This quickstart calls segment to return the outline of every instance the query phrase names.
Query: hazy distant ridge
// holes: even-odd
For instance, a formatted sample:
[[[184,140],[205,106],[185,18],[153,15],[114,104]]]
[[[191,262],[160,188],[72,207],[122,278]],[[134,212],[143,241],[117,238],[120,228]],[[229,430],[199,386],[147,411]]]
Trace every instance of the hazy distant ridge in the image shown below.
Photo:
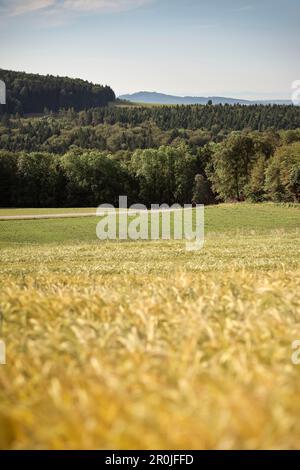
[[[220,97],[215,96],[209,97],[192,97],[188,96],[184,97],[174,96],[161,93],[153,92],[139,92],[131,94],[127,94],[119,96],[119,99],[126,100],[131,102],[140,103],[165,104],[166,105],[184,105],[199,104],[203,105],[208,103],[210,99],[214,105],[220,104],[242,104],[246,105],[261,104],[273,104],[290,105],[293,103],[289,100],[266,100],[254,101],[234,98]]]

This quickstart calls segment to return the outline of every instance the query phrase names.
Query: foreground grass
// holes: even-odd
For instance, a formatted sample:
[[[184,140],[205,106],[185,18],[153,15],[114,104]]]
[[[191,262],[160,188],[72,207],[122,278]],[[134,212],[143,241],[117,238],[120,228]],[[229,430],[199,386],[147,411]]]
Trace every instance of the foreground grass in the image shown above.
[[[10,229],[2,233],[0,310],[4,318],[3,335],[7,344],[7,365],[0,368],[0,448],[152,448],[189,449],[236,448],[298,448],[300,436],[300,368],[291,364],[291,342],[300,338],[300,209],[263,205],[248,208],[246,221],[241,216],[246,206],[221,206],[208,213],[208,227],[205,247],[201,252],[187,253],[182,242],[99,243],[81,235],[91,232],[80,231],[62,244],[42,237],[36,221],[27,221],[26,235],[32,243],[17,245],[13,233],[18,221],[5,222]],[[70,231],[74,230],[74,220],[66,220]],[[49,231],[57,221],[46,221]]]

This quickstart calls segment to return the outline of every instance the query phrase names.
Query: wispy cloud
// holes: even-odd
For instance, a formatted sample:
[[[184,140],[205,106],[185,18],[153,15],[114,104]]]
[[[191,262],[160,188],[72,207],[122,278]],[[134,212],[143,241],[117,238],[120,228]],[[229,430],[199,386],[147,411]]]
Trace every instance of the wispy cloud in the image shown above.
[[[46,9],[55,5],[56,0],[29,0],[25,1],[19,0],[4,0],[0,2],[1,12],[2,15],[13,16],[17,16],[37,11]]]
[[[137,8],[142,6],[145,4],[150,2],[150,0],[65,0],[63,3],[64,8],[69,10],[82,12],[85,11],[121,11],[133,8]]]
[[[0,0],[0,10],[2,15],[11,16],[19,16],[36,12],[49,14],[53,15],[57,14],[72,13],[90,13],[119,12],[141,7],[142,6],[153,1],[154,0]]]

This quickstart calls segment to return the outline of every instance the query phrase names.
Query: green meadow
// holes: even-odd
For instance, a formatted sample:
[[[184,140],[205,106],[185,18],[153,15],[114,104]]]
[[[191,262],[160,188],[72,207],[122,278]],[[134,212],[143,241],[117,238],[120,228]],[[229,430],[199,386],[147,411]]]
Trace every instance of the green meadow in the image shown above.
[[[265,203],[267,204],[225,204],[205,207],[205,233],[231,233],[240,232],[246,235],[280,230],[289,231],[300,228],[300,207],[296,205]],[[26,220],[1,220],[0,243],[4,245],[14,243],[33,243],[37,244],[60,243],[99,243],[96,236],[96,227],[100,217],[87,218]],[[0,216],[36,215],[72,213],[81,213],[96,212],[96,208],[82,208],[68,209],[0,209]]]

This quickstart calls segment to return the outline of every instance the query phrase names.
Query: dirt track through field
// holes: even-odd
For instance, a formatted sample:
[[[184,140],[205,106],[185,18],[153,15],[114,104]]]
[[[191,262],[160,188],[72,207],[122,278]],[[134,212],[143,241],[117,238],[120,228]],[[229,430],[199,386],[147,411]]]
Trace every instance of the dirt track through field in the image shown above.
[[[4,216],[0,215],[0,221],[9,220],[26,220],[43,219],[47,219],[66,218],[70,218],[91,217],[95,217],[97,213],[66,213],[62,214],[46,214],[24,215],[18,215]]]
[[[82,213],[72,213],[50,214],[38,214],[10,215],[8,216],[0,215],[0,221],[9,220],[23,220],[46,219],[69,218],[96,217],[97,216],[103,216],[113,211],[108,208],[103,208],[103,211],[98,211],[98,215],[96,212]],[[135,215],[139,213],[147,213],[147,209],[138,209],[134,210],[130,208],[122,211],[118,210],[117,214],[120,215],[122,214]],[[182,211],[182,208],[171,208],[167,209],[163,208],[161,209],[153,209],[148,211],[148,213],[161,213]],[[186,208],[183,210],[190,210],[193,208]]]

